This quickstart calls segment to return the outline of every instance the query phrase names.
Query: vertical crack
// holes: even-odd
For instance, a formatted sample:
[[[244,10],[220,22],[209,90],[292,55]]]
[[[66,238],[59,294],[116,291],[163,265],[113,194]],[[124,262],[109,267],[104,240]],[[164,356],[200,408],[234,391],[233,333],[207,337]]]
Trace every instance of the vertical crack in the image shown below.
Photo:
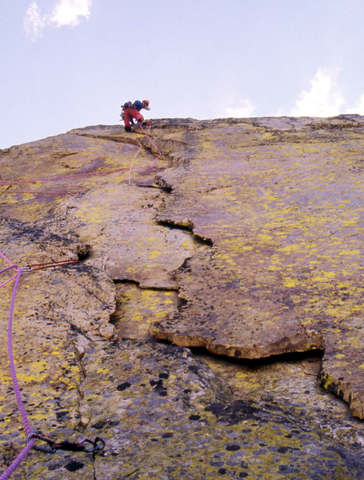
[[[82,389],[82,385],[84,381],[87,377],[87,373],[83,359],[85,353],[85,349],[89,346],[91,342],[87,338],[80,334],[79,334],[74,345],[74,351],[77,365],[79,369],[80,375],[79,381],[77,385],[78,400],[78,404],[77,408],[79,421],[75,429],[84,432],[88,426],[91,420],[90,409],[86,404],[83,409],[82,403],[85,395]]]

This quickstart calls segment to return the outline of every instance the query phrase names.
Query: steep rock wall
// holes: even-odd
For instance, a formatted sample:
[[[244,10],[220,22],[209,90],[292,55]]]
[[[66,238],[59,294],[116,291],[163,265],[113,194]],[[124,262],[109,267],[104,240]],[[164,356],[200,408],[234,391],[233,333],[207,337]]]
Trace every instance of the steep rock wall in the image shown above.
[[[191,119],[155,121],[151,133],[163,156],[154,168],[146,168],[156,155],[147,138],[138,137],[143,147],[130,174],[129,168],[139,145],[134,135],[114,126],[89,127],[1,152],[0,250],[18,266],[78,258],[82,263],[23,273],[17,296],[14,333],[14,347],[22,392],[33,428],[55,440],[103,437],[107,445],[100,455],[32,452],[13,478],[192,478],[245,478],[279,478],[283,474],[289,478],[362,478],[363,464],[360,453],[364,438],[362,423],[351,416],[344,404],[316,384],[316,373],[321,385],[349,403],[353,415],[363,418],[361,314],[362,243],[361,158],[364,119],[355,115],[330,119],[275,119],[195,121]],[[24,444],[24,434],[6,366],[6,330],[2,328],[1,435],[1,459],[5,468]],[[1,318],[6,321],[11,290],[11,283],[1,289]],[[186,347],[202,347],[219,356]],[[157,343],[152,336],[179,346]]]

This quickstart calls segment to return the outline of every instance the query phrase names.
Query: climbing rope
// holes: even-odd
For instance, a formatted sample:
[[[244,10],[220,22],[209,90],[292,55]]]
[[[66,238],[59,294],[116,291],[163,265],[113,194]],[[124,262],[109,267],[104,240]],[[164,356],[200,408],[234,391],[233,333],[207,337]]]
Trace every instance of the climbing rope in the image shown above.
[[[0,255],[9,265],[1,270],[0,274],[13,269],[17,270],[17,274],[1,284],[0,288],[15,279],[15,281],[12,293],[9,311],[8,328],[8,353],[10,369],[14,392],[25,429],[27,437],[27,443],[15,460],[11,464],[4,473],[0,476],[0,480],[7,480],[10,476],[26,457],[29,452],[34,446],[36,437],[48,443],[52,451],[59,449],[73,451],[82,451],[95,453],[101,450],[105,447],[105,443],[101,438],[97,437],[94,442],[86,438],[75,444],[67,440],[58,444],[45,437],[32,432],[24,404],[21,397],[21,393],[17,377],[14,360],[12,336],[13,320],[14,308],[16,295],[21,276],[23,271],[30,271],[58,266],[62,266],[81,262],[77,260],[70,260],[31,265],[23,268],[23,269],[14,264],[0,251]],[[91,444],[93,448],[87,448],[85,444]]]
[[[68,175],[53,177],[48,177],[31,180],[25,180],[5,182],[0,182],[0,186],[5,186],[19,184],[32,183],[49,181],[53,181],[62,179],[66,179],[75,177],[88,176],[101,175],[105,175],[109,174],[116,173],[127,170],[127,168],[123,168],[119,169],[111,170],[96,172],[92,172],[76,174]]]
[[[16,278],[17,274],[15,274],[15,275],[6,281],[1,284],[0,283],[0,288],[2,287],[11,281]],[[16,267],[12,265],[8,267],[7,267],[0,271],[0,274],[13,268],[15,268]]]
[[[157,160],[159,159],[162,154],[161,153],[152,140],[147,134],[143,128],[142,125],[139,125],[141,129],[144,133],[145,137],[146,136],[157,151],[159,153],[158,157],[157,157],[147,166],[149,167],[153,165],[156,161]]]
[[[24,191],[24,190],[12,192],[6,189],[2,192],[2,194],[7,193],[11,195],[23,194],[44,195],[67,195],[65,194],[71,195],[75,195],[80,193],[82,192],[77,191],[73,192],[68,190],[58,191],[45,191],[41,192],[35,191]]]
[[[24,404],[22,399],[14,361],[12,335],[14,307],[18,287],[22,273],[43,269],[73,264],[78,263],[82,263],[78,260],[68,260],[29,265],[21,268],[14,264],[0,251],[0,257],[9,265],[0,271],[0,275],[15,268],[17,273],[7,280],[0,284],[0,288],[15,280],[14,286],[12,292],[9,311],[8,326],[8,353],[10,369],[13,386],[14,391],[25,429],[27,437],[27,443],[15,460],[11,464],[4,473],[0,476],[0,480],[7,480],[10,476],[26,457],[30,450],[34,447],[35,439],[41,440],[47,443],[52,453],[57,450],[76,451],[82,451],[95,454],[98,451],[104,450],[105,443],[99,436],[93,441],[86,438],[77,443],[70,442],[67,440],[57,444],[48,438],[36,433],[32,432]],[[110,170],[99,172],[92,172],[54,177],[47,177],[34,180],[23,180],[7,182],[1,182],[0,186],[51,181],[68,178],[116,173],[127,170],[125,167],[120,169]],[[152,167],[162,154],[140,124],[139,125],[144,134],[141,138],[147,137],[159,154],[147,167]],[[143,145],[137,140],[139,147],[131,163],[129,170],[129,186],[131,181],[131,173],[133,164]],[[55,192],[50,192],[50,194],[55,194]]]
[[[129,170],[129,186],[131,183],[131,173],[133,164],[139,152],[142,147],[142,146],[138,139],[136,138],[137,143],[138,141],[139,147],[139,148],[134,157],[131,163]]]
[[[7,268],[3,269],[0,273],[14,268],[17,270],[17,274],[9,280],[9,281],[15,278],[15,282],[12,293],[9,312],[8,327],[8,352],[10,368],[14,391],[27,436],[31,435],[32,432],[30,426],[24,405],[22,401],[21,395],[16,373],[13,355],[12,336],[12,328],[13,314],[16,294],[22,272],[22,269],[11,263],[0,251],[0,255],[11,265]],[[18,456],[11,464],[5,472],[0,476],[0,480],[8,479],[13,472],[25,458],[34,445],[34,440],[32,439],[22,450]],[[4,282],[1,286],[2,286],[9,282]]]
[[[10,263],[10,261],[0,250],[0,256],[11,266],[13,265],[11,261]]]
[[[129,186],[131,182],[131,174],[132,166],[142,146],[138,139],[136,138],[139,148],[136,153],[133,159],[129,168],[123,168],[112,170],[108,170],[97,172],[91,172],[76,174],[59,176],[55,177],[45,177],[37,179],[31,180],[20,180],[16,181],[0,182],[0,186],[9,186],[13,185],[35,183],[39,182],[54,181],[63,179],[67,179],[77,177],[93,176],[102,175],[106,175],[114,173],[118,173],[129,170]],[[147,137],[159,154],[146,168],[153,166],[156,161],[160,158],[162,154],[156,146],[148,134],[146,133],[141,124],[137,124],[145,134],[140,138]],[[60,193],[61,192],[7,192],[12,194],[21,193],[53,194],[52,195]],[[4,191],[0,193],[6,193]]]
[[[141,123],[138,123],[139,128],[140,127],[144,134],[141,138],[147,137],[159,154],[147,167],[148,168],[152,166],[153,166],[157,159],[159,159],[162,154],[161,153],[152,140],[145,131],[142,126]],[[129,186],[131,183],[131,176],[132,166],[142,146],[138,139],[139,138],[135,138],[139,145],[139,148],[132,161],[130,166],[129,173]]]

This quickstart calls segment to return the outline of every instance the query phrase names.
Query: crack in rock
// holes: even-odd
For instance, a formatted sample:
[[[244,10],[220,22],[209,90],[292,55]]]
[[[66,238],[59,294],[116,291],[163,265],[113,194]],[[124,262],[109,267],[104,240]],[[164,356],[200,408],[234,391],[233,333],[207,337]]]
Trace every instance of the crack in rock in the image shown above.
[[[195,478],[229,476],[233,478],[286,475],[357,479],[362,478],[363,427],[331,392],[349,403],[353,415],[363,418],[361,309],[362,187],[359,168],[362,159],[361,116],[341,116],[328,119],[301,118],[227,119],[208,121],[160,119],[153,124],[153,139],[164,154],[163,171],[144,170],[134,172],[135,184],[162,186],[170,192],[128,186],[128,168],[136,147],[118,125],[90,127],[0,152],[3,179],[51,177],[108,168],[123,170],[106,178],[67,178],[67,191],[82,190],[82,194],[66,200],[63,195],[44,196],[45,185],[29,184],[29,195],[17,188],[2,198],[0,248],[17,261],[82,257],[84,265],[41,272],[22,277],[17,300],[15,349],[24,397],[33,426],[56,439],[102,436],[108,448],[93,459],[82,453],[69,456],[29,456],[19,474],[48,479],[137,477],[140,472],[152,478]],[[0,376],[0,396],[7,398],[0,412],[1,426],[0,453],[6,460],[24,441],[8,375],[4,370]],[[6,316],[10,285],[0,298],[1,315]],[[187,349],[188,344],[206,347],[214,354]],[[324,390],[313,382],[317,371]],[[183,345],[177,346],[156,341],[160,338]],[[140,162],[151,159],[142,149]],[[297,356],[297,352],[312,352],[312,364],[308,354]],[[0,339],[2,345],[7,341],[4,331]],[[0,358],[6,363],[4,348]]]

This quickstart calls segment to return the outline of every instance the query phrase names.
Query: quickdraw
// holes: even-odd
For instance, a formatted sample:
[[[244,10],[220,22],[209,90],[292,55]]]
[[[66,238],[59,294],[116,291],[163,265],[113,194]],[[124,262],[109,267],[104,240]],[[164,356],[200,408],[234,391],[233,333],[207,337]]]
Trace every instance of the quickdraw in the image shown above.
[[[28,272],[43,269],[55,267],[60,266],[71,265],[69,264],[83,263],[79,260],[65,260],[61,261],[58,261],[40,264],[26,265],[28,266],[22,267],[22,271],[24,272]]]
[[[78,260],[68,260],[31,265],[23,268],[23,269],[14,264],[0,251],[0,257],[8,263],[8,266],[0,270],[0,274],[10,271],[12,269],[16,270],[17,274],[0,284],[0,288],[15,279],[9,310],[8,333],[8,351],[10,370],[14,391],[27,436],[27,443],[20,453],[10,465],[5,472],[0,475],[0,480],[7,480],[26,457],[32,448],[43,451],[44,450],[34,445],[36,438],[44,441],[51,447],[44,452],[49,453],[54,452],[58,450],[62,450],[78,452],[83,451],[95,455],[97,451],[103,450],[105,446],[105,442],[99,436],[93,441],[86,438],[77,443],[73,443],[66,440],[62,442],[56,443],[44,436],[32,432],[24,403],[22,401],[20,388],[18,382],[13,354],[12,337],[12,329],[15,300],[17,290],[23,270],[28,271],[65,265],[75,263],[83,263]]]
[[[77,452],[95,453],[101,451],[105,448],[105,442],[101,437],[96,437],[94,441],[89,439],[85,438],[80,441],[76,443],[68,440],[58,443],[53,442],[52,440],[42,435],[35,433],[31,433],[27,438],[27,444],[33,439],[38,439],[48,444],[52,453],[58,450]],[[88,448],[86,444],[90,445],[92,446]]]

